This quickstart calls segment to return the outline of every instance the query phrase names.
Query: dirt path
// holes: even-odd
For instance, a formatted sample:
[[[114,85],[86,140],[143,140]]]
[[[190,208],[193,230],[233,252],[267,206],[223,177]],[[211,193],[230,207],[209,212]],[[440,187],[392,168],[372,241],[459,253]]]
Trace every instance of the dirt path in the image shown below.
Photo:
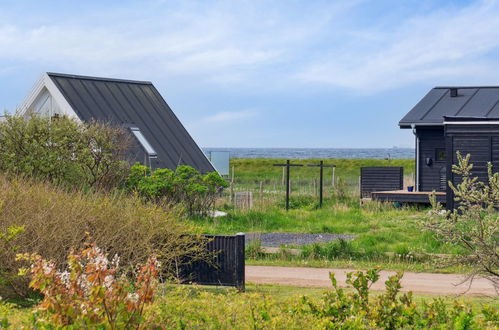
[[[304,287],[331,287],[331,283],[329,279],[329,272],[334,272],[340,286],[346,287],[346,273],[355,270],[296,267],[251,266],[246,266],[246,281],[258,284],[277,284]],[[453,295],[486,296],[492,297],[496,295],[495,291],[492,285],[488,280],[481,278],[475,279],[469,288],[469,282],[461,283],[464,279],[463,275],[451,274],[415,273],[409,272],[405,272],[402,282],[402,291],[411,291],[415,293],[422,294]],[[380,280],[372,286],[372,290],[383,290],[385,282],[389,276],[395,274],[395,272],[389,271],[381,271],[380,276]]]

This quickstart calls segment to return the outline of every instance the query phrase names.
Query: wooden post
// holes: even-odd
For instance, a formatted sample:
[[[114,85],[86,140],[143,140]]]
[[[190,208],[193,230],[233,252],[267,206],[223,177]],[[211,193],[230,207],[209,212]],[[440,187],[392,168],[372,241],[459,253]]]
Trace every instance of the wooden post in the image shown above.
[[[233,203],[234,201],[234,176],[235,168],[233,164],[232,169],[231,177],[230,190],[230,202]]]
[[[263,201],[263,181],[260,181],[260,202],[262,205]]]
[[[234,273],[236,288],[241,292],[245,291],[245,233],[237,233],[235,239],[235,273]]]
[[[283,170],[285,167],[286,175],[286,210],[289,210],[289,198],[291,189],[290,174],[290,167],[295,166],[304,166],[301,164],[290,164],[290,160],[288,159],[285,164],[275,164],[272,166],[283,166]]]
[[[333,167],[332,170],[332,185],[334,188],[335,184],[335,167]]]
[[[282,177],[282,184],[284,187],[285,183],[285,174],[286,176],[285,172],[285,168],[283,166]]]
[[[335,165],[324,165],[324,163],[322,159],[319,164],[310,164],[307,166],[314,167],[319,167],[320,169],[320,173],[319,171],[320,176],[319,189],[319,207],[322,207],[323,203],[323,171],[324,167],[333,167],[333,171],[334,171]]]

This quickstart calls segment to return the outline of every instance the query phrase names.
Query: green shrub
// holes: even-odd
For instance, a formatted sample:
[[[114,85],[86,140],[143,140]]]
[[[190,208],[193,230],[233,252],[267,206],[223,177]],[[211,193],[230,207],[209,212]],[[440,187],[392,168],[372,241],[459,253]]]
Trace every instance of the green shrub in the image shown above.
[[[46,180],[71,187],[89,187],[111,189],[125,179],[129,165],[125,160],[131,144],[129,134],[123,129],[99,122],[82,123],[66,117],[55,118],[33,117],[27,118],[11,116],[7,116],[5,121],[0,122],[0,171],[23,175]]]
[[[192,167],[185,165],[180,166],[174,171],[167,169],[159,169],[152,171],[147,167],[137,163],[132,167],[125,184],[128,191],[137,192],[140,196],[152,201],[165,201],[169,203],[178,203],[183,205],[191,216],[196,215],[204,215],[213,208],[216,199],[221,189],[227,187],[228,183],[215,172],[212,172],[204,175]]]
[[[148,256],[156,254],[161,263],[163,275],[175,275],[179,260],[188,255],[193,258],[204,258],[201,242],[202,237],[184,234],[194,232],[194,228],[179,220],[180,216],[177,209],[165,205],[161,206],[151,203],[146,203],[138,197],[124,194],[107,195],[98,193],[69,192],[62,188],[46,183],[20,178],[8,179],[0,175],[0,235],[5,238],[0,239],[0,296],[7,297],[28,296],[31,292],[28,288],[28,278],[17,276],[18,270],[23,264],[15,259],[16,253],[35,253],[54,261],[57,267],[61,268],[66,262],[66,256],[72,248],[79,249],[88,233],[101,248],[111,255],[119,254],[124,268],[132,272],[134,265],[145,262]]]
[[[317,244],[307,245],[303,247],[301,255],[303,258],[314,259],[337,260],[335,259],[366,260],[380,259],[387,258],[382,253],[374,251],[361,251],[354,246],[350,241],[339,239],[339,240],[321,244]]]
[[[338,328],[345,329],[389,329],[412,328],[464,329],[493,328],[499,325],[497,321],[499,313],[495,310],[485,306],[482,310],[483,317],[478,317],[472,310],[470,306],[455,301],[453,305],[449,306],[440,299],[435,299],[429,303],[423,302],[419,307],[414,301],[411,292],[400,295],[402,272],[390,277],[385,283],[385,290],[382,294],[374,296],[370,294],[370,286],[379,280],[379,270],[374,269],[364,272],[347,273],[347,284],[353,287],[353,291],[347,291],[339,287],[334,274],[330,274],[333,290],[326,292],[319,303],[303,297],[303,302],[310,308],[305,311],[327,321],[326,328],[334,329]]]

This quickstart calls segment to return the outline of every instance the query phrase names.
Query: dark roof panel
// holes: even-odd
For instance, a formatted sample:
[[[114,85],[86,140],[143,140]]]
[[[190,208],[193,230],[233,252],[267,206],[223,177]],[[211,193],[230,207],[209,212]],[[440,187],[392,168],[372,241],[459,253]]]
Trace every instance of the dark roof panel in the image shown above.
[[[421,118],[422,121],[434,122],[438,123],[443,121],[443,116],[448,115],[450,111],[453,115],[457,115],[460,110],[470,101],[472,96],[477,92],[477,89],[466,89],[458,91],[458,97],[450,97],[450,93],[448,92],[436,103],[434,107]]]
[[[156,167],[175,169],[178,165],[189,165],[204,173],[214,171],[214,168],[153,85],[149,82],[80,76],[52,73],[48,74],[77,114],[83,121],[95,120],[112,122],[114,124],[139,128],[143,135],[156,152],[158,157]],[[145,150],[139,150],[135,155],[137,161],[144,161]]]
[[[480,118],[497,117],[499,114],[499,109],[497,105],[499,102],[499,87],[492,87],[482,86],[484,87],[436,87],[429,91],[427,95],[399,122],[399,126],[403,128],[409,127],[413,124],[418,125],[443,125],[443,116],[453,116],[476,117]],[[458,95],[452,98],[450,91],[451,88],[456,88]]]

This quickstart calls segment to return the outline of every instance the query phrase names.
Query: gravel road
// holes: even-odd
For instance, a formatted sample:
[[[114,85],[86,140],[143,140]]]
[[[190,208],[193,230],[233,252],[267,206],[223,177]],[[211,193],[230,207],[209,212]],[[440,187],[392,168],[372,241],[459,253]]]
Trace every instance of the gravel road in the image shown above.
[[[346,240],[351,240],[356,237],[352,235],[338,234],[314,234],[292,233],[246,233],[246,244],[248,244],[254,240],[260,240],[262,246],[269,247],[278,247],[284,245],[290,245],[299,246],[311,244],[316,243],[323,243],[337,240],[341,239]]]

